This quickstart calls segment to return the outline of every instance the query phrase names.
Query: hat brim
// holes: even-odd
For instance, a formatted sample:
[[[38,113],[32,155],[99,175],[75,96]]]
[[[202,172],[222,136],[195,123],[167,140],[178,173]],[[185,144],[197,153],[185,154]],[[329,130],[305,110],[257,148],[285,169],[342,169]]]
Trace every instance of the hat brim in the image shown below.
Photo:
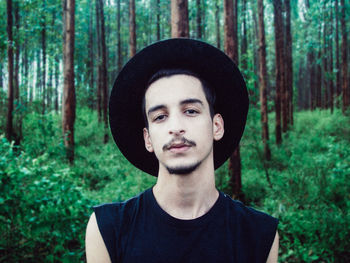
[[[216,101],[214,107],[215,113],[220,113],[224,120],[225,132],[222,140],[214,142],[214,164],[215,170],[224,163],[238,145],[244,130],[249,102],[245,81],[237,67],[234,63],[225,53],[213,46],[201,41],[191,39],[180,38],[164,40],[150,45],[139,52],[123,67],[115,81],[109,100],[109,121],[112,135],[121,152],[133,165],[145,172],[154,176],[158,176],[158,161],[153,153],[149,153],[145,147],[143,136],[143,129],[145,125],[142,110],[142,100],[147,83],[151,76],[161,69],[183,69],[192,71],[207,81],[216,92]]]

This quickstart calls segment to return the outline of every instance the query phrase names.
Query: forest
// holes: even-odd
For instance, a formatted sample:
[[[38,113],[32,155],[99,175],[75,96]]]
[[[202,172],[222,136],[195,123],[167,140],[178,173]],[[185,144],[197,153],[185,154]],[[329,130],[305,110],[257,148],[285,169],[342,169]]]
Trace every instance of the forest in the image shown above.
[[[122,66],[142,48],[157,41],[170,38],[187,37],[204,41],[222,50],[237,64],[244,76],[250,97],[250,106],[244,135],[239,146],[226,163],[215,171],[217,188],[247,205],[267,213],[279,219],[278,229],[280,238],[279,262],[350,262],[350,76],[349,61],[350,3],[346,0],[94,0],[5,0],[0,2],[0,60],[0,262],[85,262],[85,230],[93,205],[125,200],[154,185],[157,180],[132,166],[119,151],[112,138],[108,125],[108,97],[114,81]]]

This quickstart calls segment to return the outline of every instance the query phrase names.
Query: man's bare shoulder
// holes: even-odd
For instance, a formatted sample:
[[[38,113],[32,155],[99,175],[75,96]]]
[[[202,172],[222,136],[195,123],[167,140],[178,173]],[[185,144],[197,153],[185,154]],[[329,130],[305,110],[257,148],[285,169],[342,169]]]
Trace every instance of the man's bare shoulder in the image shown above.
[[[87,225],[85,241],[86,254],[87,262],[90,263],[110,263],[111,261],[107,250],[99,229],[98,227],[96,218],[95,213],[92,213],[92,214]]]
[[[274,263],[278,262],[278,257],[279,241],[279,236],[277,231],[276,230],[276,234],[271,248],[267,259],[267,263]]]

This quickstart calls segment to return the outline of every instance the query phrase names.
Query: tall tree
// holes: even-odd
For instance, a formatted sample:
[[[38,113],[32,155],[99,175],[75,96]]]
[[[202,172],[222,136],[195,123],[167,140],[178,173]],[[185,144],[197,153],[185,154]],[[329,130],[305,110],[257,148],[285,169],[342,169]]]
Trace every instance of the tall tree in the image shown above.
[[[241,70],[242,68],[245,72],[247,69],[247,46],[248,48],[247,35],[246,17],[247,9],[247,2],[246,0],[242,0],[242,9],[240,13],[241,13],[242,19],[242,24],[241,51],[241,64],[240,62]]]
[[[122,67],[122,59],[121,36],[121,0],[118,0],[117,5],[117,48],[118,48],[117,52],[118,56],[117,61],[118,71],[119,73]]]
[[[339,13],[338,6],[339,8],[338,0],[335,0],[335,38],[336,50],[335,54],[336,58],[336,87],[337,103],[337,107],[339,107],[339,100],[341,93],[341,87],[340,68],[340,61],[339,34]]]
[[[100,4],[99,0],[95,0],[96,6],[96,32],[98,41],[97,42],[97,54],[98,58],[97,60],[98,64],[97,71],[97,103],[98,121],[101,122],[102,118],[102,72],[101,74],[102,68],[102,42],[100,41],[101,37],[101,25],[100,12]]]
[[[188,7],[188,1],[186,0],[171,0],[171,36],[172,38],[185,37],[189,37],[189,28]]]
[[[265,39],[264,18],[264,11],[263,0],[258,0],[258,5],[259,27],[259,72],[260,94],[260,110],[261,116],[262,134],[262,138],[264,146],[264,155],[267,160],[271,160],[271,154],[269,146],[268,118],[267,105],[267,78],[266,53],[266,43]]]
[[[196,25],[197,39],[201,39],[202,37],[202,15],[201,0],[196,0],[197,13],[196,14]]]
[[[136,24],[135,5],[135,0],[130,0],[129,3],[129,29],[130,35],[129,35],[130,57],[133,57],[136,53]]]
[[[45,12],[42,12],[41,23],[41,36],[42,56],[42,81],[42,114],[46,113],[45,112],[46,94],[47,91],[46,90],[46,17]],[[42,9],[45,10],[46,8],[46,1],[44,0],[42,3]]]
[[[159,41],[160,39],[160,0],[156,0],[156,36],[157,36],[156,40]]]
[[[284,1],[286,13],[286,24],[285,28],[286,28],[285,32],[286,36],[285,46],[286,46],[285,59],[286,65],[285,63],[286,82],[285,80],[286,86],[285,92],[286,108],[286,112],[287,124],[293,124],[293,68],[292,47],[292,43],[291,20],[291,11],[290,0],[286,0]]]
[[[275,102],[276,120],[275,129],[276,143],[280,145],[282,141],[281,128],[281,119],[282,97],[284,85],[284,73],[283,75],[284,69],[284,53],[284,43],[283,28],[282,5],[281,0],[273,0],[274,12],[275,41],[276,59],[276,95]]]
[[[74,50],[75,28],[75,0],[63,0],[63,4],[64,32],[63,31],[64,38],[63,57],[64,61],[63,66],[63,70],[64,80],[62,110],[63,108],[63,118],[62,122],[64,138],[64,142],[66,149],[67,157],[70,163],[74,163],[74,125],[76,112],[76,99],[75,95],[74,74]]]
[[[12,140],[14,134],[13,133],[13,113],[14,105],[13,82],[13,73],[14,68],[13,61],[13,34],[12,30],[13,28],[12,5],[12,0],[7,0],[7,27],[8,43],[7,47],[8,63],[8,98],[7,117],[6,132],[6,136],[9,141]]]
[[[224,28],[225,34],[225,41],[224,45],[226,54],[237,64],[238,60],[238,47],[237,24],[237,0],[224,0],[224,18],[225,24]],[[242,190],[241,175],[241,165],[240,150],[240,146],[238,146],[230,157],[229,161],[230,185],[232,189],[232,196],[237,199],[244,201],[244,195]]]
[[[101,0],[96,0],[99,1],[99,8],[101,23],[100,21],[101,31],[100,29],[101,35],[101,39],[100,37],[101,45],[101,56],[102,54],[101,63],[101,87],[103,110],[103,118],[105,127],[104,142],[105,143],[109,142],[108,141],[108,118],[107,114],[108,100],[108,86],[107,65],[107,51],[105,37],[105,24],[103,6],[103,1]]]
[[[87,77],[89,80],[88,101],[88,105],[92,110],[94,107],[93,99],[94,91],[94,48],[93,27],[93,6],[91,2],[89,5],[89,14],[88,18],[89,22],[88,33],[88,57],[87,72],[88,76]]]
[[[346,9],[345,5],[344,0],[341,0],[341,21],[342,41],[341,47],[342,51],[342,88],[343,104],[342,111],[344,114],[349,105],[349,86],[347,74],[348,74],[348,70],[347,51],[348,47],[347,46],[347,39],[346,24],[346,20],[345,9]]]
[[[219,1],[217,0],[215,2],[215,21],[216,37],[216,47],[220,49],[221,48],[221,44],[220,29],[220,18],[219,14],[220,12],[220,8]]]

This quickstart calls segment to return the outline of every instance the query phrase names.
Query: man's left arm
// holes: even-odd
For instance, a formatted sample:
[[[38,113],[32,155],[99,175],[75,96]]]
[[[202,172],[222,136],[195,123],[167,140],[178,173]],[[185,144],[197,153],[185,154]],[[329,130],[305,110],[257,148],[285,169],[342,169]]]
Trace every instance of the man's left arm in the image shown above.
[[[279,241],[279,236],[277,231],[276,230],[276,234],[272,245],[266,262],[269,263],[276,263],[278,259],[278,255]]]

